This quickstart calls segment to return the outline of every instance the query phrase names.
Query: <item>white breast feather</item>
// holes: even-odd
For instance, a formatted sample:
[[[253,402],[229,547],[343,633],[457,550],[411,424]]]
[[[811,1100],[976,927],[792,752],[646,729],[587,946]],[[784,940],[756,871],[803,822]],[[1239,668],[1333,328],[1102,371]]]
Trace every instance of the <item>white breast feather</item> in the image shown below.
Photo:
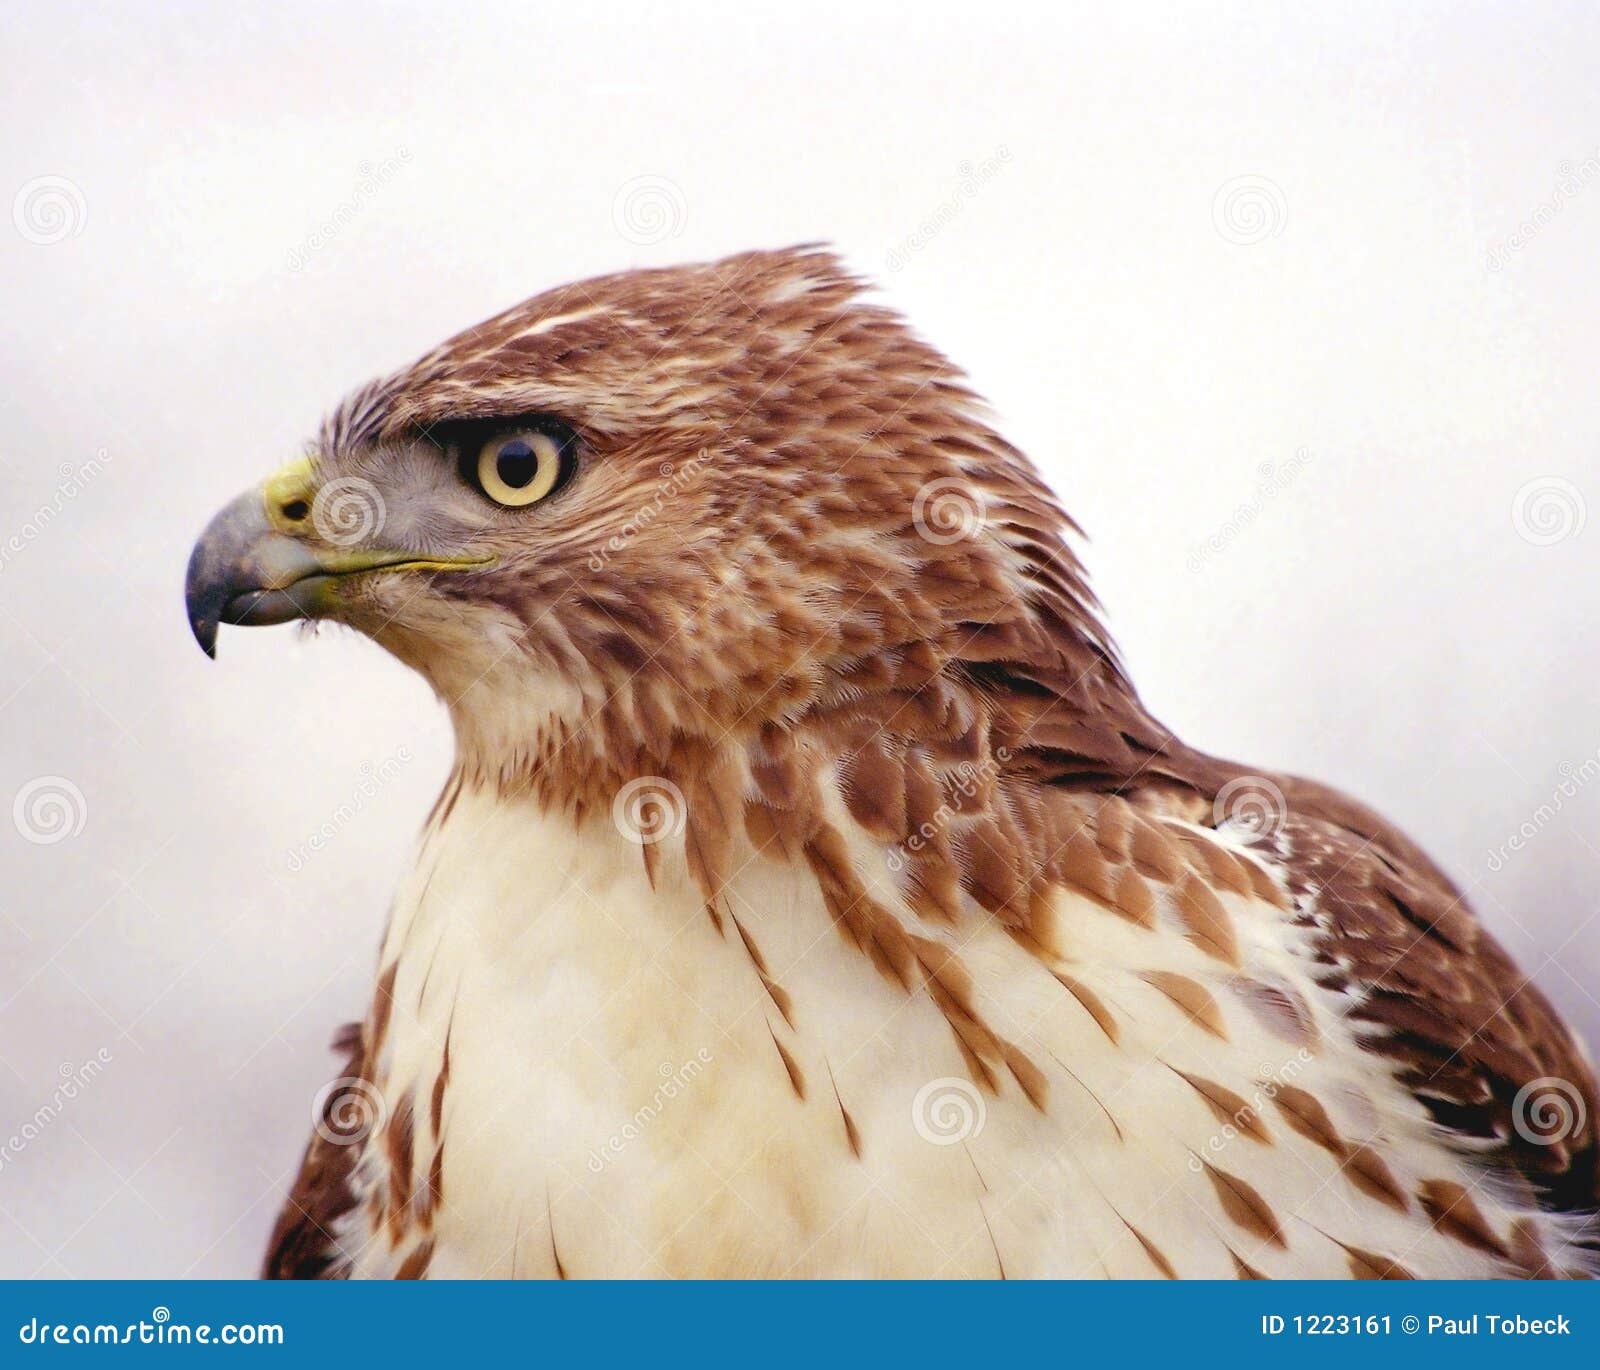
[[[427,1157],[437,1145],[425,1106],[451,1044],[442,1118],[442,1192],[429,1274],[441,1277],[553,1276],[641,1276],[975,1276],[1152,1277],[1162,1273],[1150,1248],[1184,1276],[1234,1277],[1236,1257],[1267,1276],[1347,1276],[1350,1245],[1384,1253],[1420,1275],[1470,1277],[1498,1273],[1494,1261],[1350,1185],[1336,1157],[1284,1125],[1272,1091],[1285,1082],[1314,1093],[1346,1139],[1378,1147],[1408,1194],[1423,1177],[1456,1177],[1485,1211],[1504,1218],[1495,1196],[1435,1137],[1421,1108],[1357,1046],[1336,999],[1310,982],[1297,933],[1277,909],[1228,893],[1248,974],[1289,984],[1316,1010],[1317,1047],[1295,1046],[1227,993],[1216,994],[1228,1041],[1204,1033],[1145,977],[1156,969],[1216,983],[1216,964],[1181,936],[1154,936],[1086,899],[1064,894],[1057,919],[1064,968],[1116,1016],[1116,1044],[1042,962],[986,917],[960,929],[917,930],[961,951],[985,1019],[1047,1074],[1048,1100],[1038,1109],[1009,1078],[991,1095],[974,1086],[948,1023],[927,992],[894,985],[834,928],[809,870],[745,853],[717,929],[685,871],[679,839],[665,843],[653,889],[638,847],[602,818],[578,828],[566,817],[468,788],[424,845],[397,902],[381,961],[395,967],[392,1014],[377,1071],[385,1100],[414,1099],[415,1153]],[[1283,1247],[1229,1219],[1208,1167],[1247,1179],[1283,1226]],[[356,1275],[390,1276],[417,1239],[367,1230],[358,1215],[340,1241],[357,1252]],[[1183,1074],[1218,1083],[1250,1102],[1271,1143],[1222,1121]],[[857,865],[882,898],[898,903],[893,877],[863,838]],[[756,969],[745,938],[755,945],[795,1019],[792,1028]],[[382,1183],[381,1134],[361,1162],[362,1186]],[[800,1098],[777,1043],[789,1053],[804,1090]],[[847,1111],[862,1153],[852,1154]]]

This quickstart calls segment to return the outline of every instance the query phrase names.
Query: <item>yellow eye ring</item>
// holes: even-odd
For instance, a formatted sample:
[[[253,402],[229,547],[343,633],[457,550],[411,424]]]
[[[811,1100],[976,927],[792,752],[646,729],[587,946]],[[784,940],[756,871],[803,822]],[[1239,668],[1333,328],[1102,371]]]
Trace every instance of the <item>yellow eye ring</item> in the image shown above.
[[[563,463],[561,444],[549,434],[537,430],[500,435],[486,442],[478,455],[476,472],[479,485],[488,497],[504,507],[525,507],[535,503],[550,493],[560,477]]]

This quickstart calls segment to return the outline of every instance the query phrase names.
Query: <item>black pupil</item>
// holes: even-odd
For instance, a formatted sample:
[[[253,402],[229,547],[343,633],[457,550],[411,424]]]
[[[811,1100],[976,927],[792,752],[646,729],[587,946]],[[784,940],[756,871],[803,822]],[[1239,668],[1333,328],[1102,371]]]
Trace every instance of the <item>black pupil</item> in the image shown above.
[[[524,440],[514,439],[503,444],[497,453],[496,468],[500,480],[509,488],[520,489],[527,487],[534,479],[538,471],[538,458],[532,446]]]

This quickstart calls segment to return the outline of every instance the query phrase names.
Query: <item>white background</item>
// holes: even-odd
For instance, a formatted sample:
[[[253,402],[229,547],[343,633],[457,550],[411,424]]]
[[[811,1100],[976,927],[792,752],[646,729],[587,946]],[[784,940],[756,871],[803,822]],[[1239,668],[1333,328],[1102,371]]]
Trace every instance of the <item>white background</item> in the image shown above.
[[[448,763],[449,730],[426,688],[369,644],[340,632],[228,631],[215,666],[188,639],[180,583],[191,539],[221,502],[292,455],[344,390],[540,288],[601,271],[830,238],[972,376],[1093,538],[1086,556],[1133,674],[1156,713],[1203,748],[1336,782],[1389,812],[1469,886],[1485,920],[1573,1020],[1600,1036],[1600,721],[1596,718],[1600,261],[1600,23],[1590,5],[1326,6],[1293,17],[1245,8],[1108,14],[1108,6],[767,7],[456,7],[10,4],[0,125],[0,438],[0,596],[0,1135],[46,1117],[0,1167],[0,1275],[237,1275],[252,1272],[328,1071],[330,1030],[362,1012],[388,894]],[[69,780],[70,836],[36,844],[10,818],[13,797],[43,776]],[[297,872],[290,855],[363,788],[376,791]],[[104,1050],[110,1063],[74,1100],[58,1100],[60,1073]],[[1523,850],[1490,858],[1525,823]]]

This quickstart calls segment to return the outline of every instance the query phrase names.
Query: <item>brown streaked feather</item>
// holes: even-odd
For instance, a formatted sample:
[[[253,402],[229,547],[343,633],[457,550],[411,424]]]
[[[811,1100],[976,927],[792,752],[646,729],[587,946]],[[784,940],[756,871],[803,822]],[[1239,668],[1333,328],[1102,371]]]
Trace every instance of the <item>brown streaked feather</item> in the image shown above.
[[[1578,1045],[1541,994],[1517,973],[1506,954],[1470,916],[1458,893],[1410,843],[1360,807],[1313,786],[1307,791],[1360,828],[1338,828],[1325,820],[1292,814],[1283,829],[1292,854],[1288,867],[1301,906],[1319,913],[1319,945],[1331,974],[1360,993],[1354,1019],[1371,1028],[1364,1044],[1406,1084],[1439,1125],[1479,1149],[1487,1142],[1492,1163],[1530,1184],[1553,1211],[1585,1213],[1600,1207],[1600,1150],[1596,1137],[1597,1094],[1593,1074]],[[1519,1090],[1545,1079],[1563,1080],[1581,1101],[1572,1135],[1546,1146],[1517,1130],[1514,1109]],[[1380,1187],[1395,1193],[1392,1177]]]
[[[1246,1101],[1243,1097],[1212,1080],[1174,1068],[1174,1072],[1194,1089],[1205,1102],[1218,1121],[1236,1128],[1243,1134],[1260,1143],[1271,1145],[1273,1140],[1256,1107]]]
[[[830,1063],[825,1062],[831,1086],[844,1128],[847,1143],[853,1156],[859,1160],[862,1156],[862,1146],[860,1134],[856,1124],[849,1111],[845,1106]]]
[[[1194,979],[1172,972],[1152,971],[1145,974],[1144,979],[1180,1009],[1191,1021],[1216,1038],[1226,1041],[1227,1035],[1223,1018],[1215,999],[1205,987]]]
[[[1287,1245],[1280,1221],[1271,1206],[1255,1188],[1234,1174],[1224,1171],[1201,1158],[1201,1164],[1216,1193],[1225,1214],[1239,1226],[1265,1242],[1280,1248]]]
[[[1500,1256],[1509,1255],[1505,1245],[1465,1187],[1452,1180],[1426,1180],[1419,1190],[1419,1201],[1437,1228],[1478,1249]]]
[[[1124,1224],[1160,1274],[1168,1280],[1177,1280],[1179,1277],[1174,1267],[1164,1253],[1138,1229],[1124,1219]]]
[[[1239,965],[1238,946],[1231,919],[1214,890],[1197,876],[1190,875],[1184,879],[1177,892],[1178,909],[1191,938],[1208,952],[1232,966]]]
[[[269,1241],[261,1276],[266,1279],[339,1279],[348,1275],[348,1254],[340,1250],[332,1233],[356,1205],[350,1177],[360,1148],[330,1144],[320,1129],[313,1132],[296,1179]],[[363,1079],[364,1053],[360,1025],[349,1023],[334,1037],[333,1049],[347,1053],[340,1077]],[[331,1096],[325,1104],[323,1121],[331,1132],[336,1130],[331,1114],[338,1102]]]
[[[433,1253],[433,1241],[429,1239],[419,1244],[405,1259],[398,1268],[395,1276],[396,1280],[412,1280],[426,1277]]]
[[[1246,1262],[1235,1252],[1229,1247],[1228,1253],[1233,1265],[1237,1279],[1244,1280],[1264,1280],[1269,1278]]]
[[[1117,1021],[1101,999],[1072,976],[1056,971],[1055,977],[1089,1015],[1111,1043],[1115,1046],[1120,1038]]]
[[[1289,1084],[1280,1084],[1275,1087],[1273,1098],[1289,1126],[1302,1136],[1320,1146],[1342,1161],[1349,1155],[1349,1149],[1321,1102],[1308,1091]]]
[[[1362,1144],[1351,1148],[1343,1163],[1343,1170],[1348,1179],[1365,1193],[1403,1212],[1410,1210],[1410,1201],[1388,1165],[1373,1146]]]
[[[778,1038],[776,1032],[769,1023],[769,1031],[774,1046],[785,1070],[789,1081],[798,1099],[802,1101],[806,1098],[806,1085],[803,1072],[792,1054]]]
[[[1375,1254],[1356,1246],[1344,1245],[1348,1257],[1352,1277],[1359,1280],[1414,1280],[1414,1276],[1397,1262],[1387,1257]]]

